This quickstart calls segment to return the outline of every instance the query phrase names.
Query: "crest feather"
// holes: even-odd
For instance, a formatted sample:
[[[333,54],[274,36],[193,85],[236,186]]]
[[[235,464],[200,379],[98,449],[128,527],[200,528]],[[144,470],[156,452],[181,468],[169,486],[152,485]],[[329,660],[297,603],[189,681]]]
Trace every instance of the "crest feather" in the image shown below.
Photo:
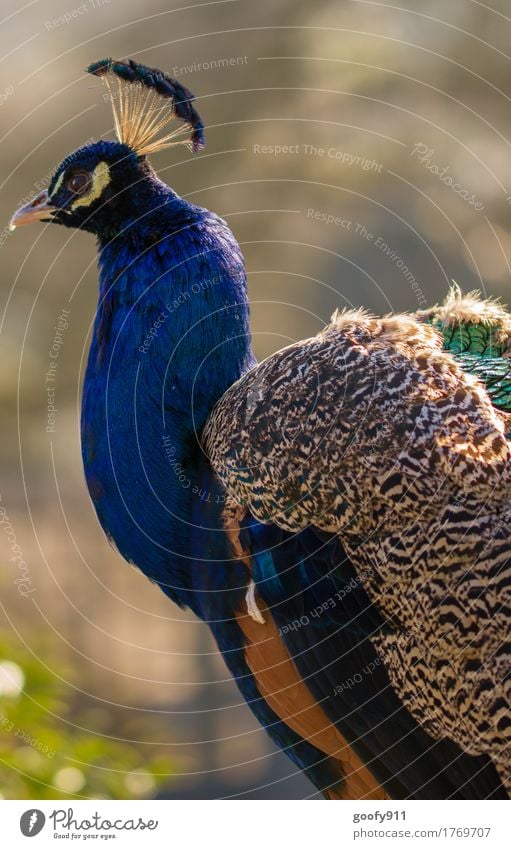
[[[109,91],[117,139],[140,155],[146,155],[173,145],[184,144],[196,152],[205,145],[203,123],[193,104],[194,96],[186,87],[160,70],[140,64],[130,59],[117,61],[107,58],[93,63],[87,68],[87,72],[99,77],[104,81]],[[176,118],[184,122],[171,132],[160,136],[160,132]]]

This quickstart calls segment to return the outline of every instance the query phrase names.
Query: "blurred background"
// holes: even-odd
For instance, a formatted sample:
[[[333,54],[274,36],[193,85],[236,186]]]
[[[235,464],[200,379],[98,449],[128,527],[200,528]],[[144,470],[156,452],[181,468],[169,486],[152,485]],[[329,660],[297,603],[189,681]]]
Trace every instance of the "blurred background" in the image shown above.
[[[217,0],[201,3],[118,0],[3,0],[0,24],[0,263],[2,311],[0,369],[2,412],[0,514],[0,793],[6,798],[314,798],[314,790],[282,754],[275,752],[233,686],[205,628],[175,607],[111,549],[97,523],[83,481],[78,430],[81,381],[97,293],[94,240],[88,235],[45,225],[8,232],[11,212],[48,185],[52,170],[66,154],[92,138],[112,137],[112,118],[102,85],[82,72],[91,60],[129,56],[172,73],[194,92],[207,127],[207,149],[196,158],[177,148],[152,157],[158,171],[180,194],[225,216],[243,247],[248,270],[256,353],[261,358],[292,340],[317,333],[337,306],[365,306],[375,311],[416,310],[443,298],[452,278],[466,291],[479,288],[508,302],[511,252],[511,10],[505,0],[462,0],[389,3],[372,0]],[[48,386],[54,391],[55,420],[47,431]],[[51,382],[47,380],[55,344],[58,355]]]

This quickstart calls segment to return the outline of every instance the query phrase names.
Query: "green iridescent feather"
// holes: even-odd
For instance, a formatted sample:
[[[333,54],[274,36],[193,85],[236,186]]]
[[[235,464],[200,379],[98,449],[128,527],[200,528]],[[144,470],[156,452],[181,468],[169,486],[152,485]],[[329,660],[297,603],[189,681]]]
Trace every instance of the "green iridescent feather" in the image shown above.
[[[502,356],[506,346],[496,338],[495,328],[481,323],[459,324],[446,326],[440,322],[431,322],[442,332],[444,341],[444,348],[454,354],[471,354],[477,357],[490,358],[494,359]]]
[[[454,286],[443,304],[418,314],[419,318],[435,327],[442,334],[444,349],[450,352],[464,370],[476,376],[484,385],[495,407],[504,412],[511,412],[511,315],[498,301],[481,299],[478,293],[462,294],[458,287]]]
[[[511,360],[507,358],[483,356],[470,353],[456,354],[456,359],[464,370],[473,374],[483,382],[494,406],[505,412],[511,412]]]

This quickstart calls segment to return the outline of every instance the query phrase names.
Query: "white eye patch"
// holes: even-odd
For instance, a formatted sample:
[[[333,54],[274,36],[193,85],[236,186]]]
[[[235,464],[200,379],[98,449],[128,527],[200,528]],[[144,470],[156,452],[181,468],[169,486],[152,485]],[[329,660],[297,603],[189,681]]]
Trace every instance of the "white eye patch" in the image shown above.
[[[99,198],[110,181],[110,172],[108,164],[104,161],[100,161],[92,173],[90,190],[87,194],[80,196],[70,205],[70,209],[74,210],[82,206],[87,207],[91,205],[95,200]]]
[[[62,184],[64,177],[65,172],[63,171],[62,171],[58,178],[57,182],[56,183],[51,192],[51,193],[48,194],[48,198],[50,199],[57,194],[62,185]]]

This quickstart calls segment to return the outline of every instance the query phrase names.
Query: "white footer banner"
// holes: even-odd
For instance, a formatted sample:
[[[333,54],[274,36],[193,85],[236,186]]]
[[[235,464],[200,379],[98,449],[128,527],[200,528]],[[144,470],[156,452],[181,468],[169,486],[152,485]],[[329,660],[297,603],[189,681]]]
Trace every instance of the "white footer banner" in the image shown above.
[[[290,849],[357,846],[426,849],[430,847],[495,847],[501,849],[511,846],[510,803],[505,801],[429,802],[331,802],[324,804],[301,801],[114,801],[104,800],[51,801],[0,801],[1,847],[28,847],[32,849],[70,844],[91,846],[134,847],[141,849],[169,849],[173,846],[214,849],[259,849],[263,846],[281,846]]]

